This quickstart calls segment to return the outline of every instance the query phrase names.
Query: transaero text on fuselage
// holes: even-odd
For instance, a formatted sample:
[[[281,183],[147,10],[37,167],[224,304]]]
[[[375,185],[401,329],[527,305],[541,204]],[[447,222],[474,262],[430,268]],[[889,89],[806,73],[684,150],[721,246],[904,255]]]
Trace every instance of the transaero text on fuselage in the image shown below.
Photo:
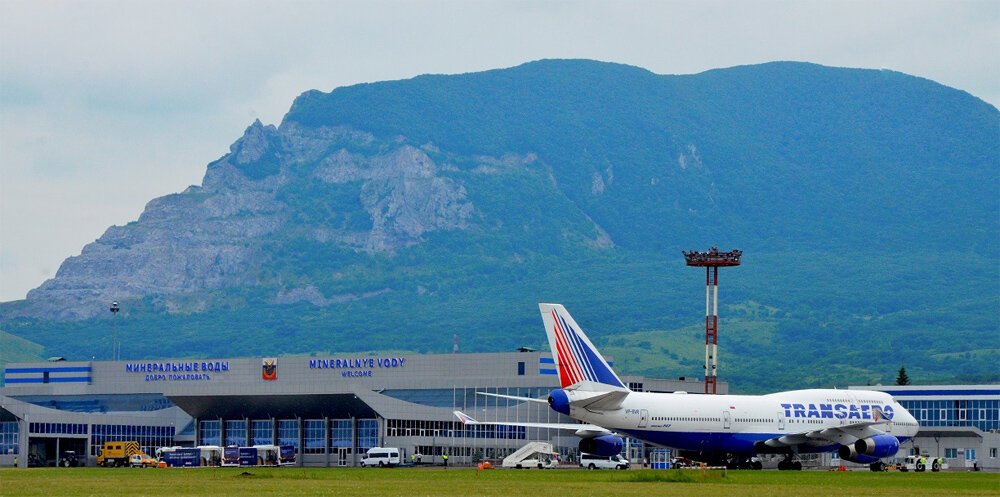
[[[374,368],[395,368],[402,367],[405,362],[405,357],[386,357],[384,358],[357,358],[337,359],[333,358],[327,359],[309,359],[309,369],[341,369],[343,377],[370,377]]]

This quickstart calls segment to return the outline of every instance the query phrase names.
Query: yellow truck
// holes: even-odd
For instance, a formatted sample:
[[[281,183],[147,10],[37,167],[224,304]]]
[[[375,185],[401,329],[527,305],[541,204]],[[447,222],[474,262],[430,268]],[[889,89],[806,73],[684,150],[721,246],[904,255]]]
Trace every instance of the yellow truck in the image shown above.
[[[115,467],[130,465],[130,460],[133,455],[141,452],[139,443],[135,441],[116,441],[114,442],[105,442],[97,458],[97,465],[104,467],[110,466]]]

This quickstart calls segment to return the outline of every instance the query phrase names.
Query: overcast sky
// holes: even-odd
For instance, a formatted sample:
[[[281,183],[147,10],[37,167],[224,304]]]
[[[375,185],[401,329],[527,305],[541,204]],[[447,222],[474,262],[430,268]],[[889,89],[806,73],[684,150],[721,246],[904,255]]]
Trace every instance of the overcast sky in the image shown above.
[[[308,89],[328,90],[357,83],[407,78],[426,73],[459,73],[506,67],[544,58],[587,58],[641,66],[659,74],[689,74],[716,68],[778,60],[805,61],[834,66],[891,69],[926,78],[966,91],[998,107],[1000,95],[1000,1],[592,1],[311,1],[0,1],[0,301],[17,300],[55,274],[61,262],[97,238],[109,227],[136,220],[149,200],[201,183],[207,163],[221,157],[254,119],[277,125],[295,97]]]

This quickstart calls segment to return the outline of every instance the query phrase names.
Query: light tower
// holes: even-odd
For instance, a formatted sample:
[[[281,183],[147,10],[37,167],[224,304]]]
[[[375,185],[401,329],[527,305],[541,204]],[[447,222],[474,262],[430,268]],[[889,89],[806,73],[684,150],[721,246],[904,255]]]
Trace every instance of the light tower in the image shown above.
[[[705,394],[716,394],[717,372],[718,313],[718,267],[723,266],[736,266],[740,265],[741,250],[733,250],[729,252],[719,252],[717,247],[712,247],[708,252],[682,251],[688,266],[706,267],[706,351],[705,374]]]
[[[117,315],[119,311],[119,305],[117,301],[112,301],[109,311],[113,313],[113,326],[112,349],[112,360],[118,360],[118,349],[116,327],[116,321]]]

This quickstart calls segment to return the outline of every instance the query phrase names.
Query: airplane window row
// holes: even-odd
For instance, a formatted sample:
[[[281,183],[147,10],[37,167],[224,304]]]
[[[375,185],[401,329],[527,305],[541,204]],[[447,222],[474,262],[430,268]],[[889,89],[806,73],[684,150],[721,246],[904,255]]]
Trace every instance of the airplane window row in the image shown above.
[[[710,421],[721,422],[721,419],[717,418],[693,417],[658,417],[654,416],[651,420],[658,421]]]
[[[737,422],[758,423],[773,423],[774,421],[773,419],[753,418],[737,418],[736,420]]]

